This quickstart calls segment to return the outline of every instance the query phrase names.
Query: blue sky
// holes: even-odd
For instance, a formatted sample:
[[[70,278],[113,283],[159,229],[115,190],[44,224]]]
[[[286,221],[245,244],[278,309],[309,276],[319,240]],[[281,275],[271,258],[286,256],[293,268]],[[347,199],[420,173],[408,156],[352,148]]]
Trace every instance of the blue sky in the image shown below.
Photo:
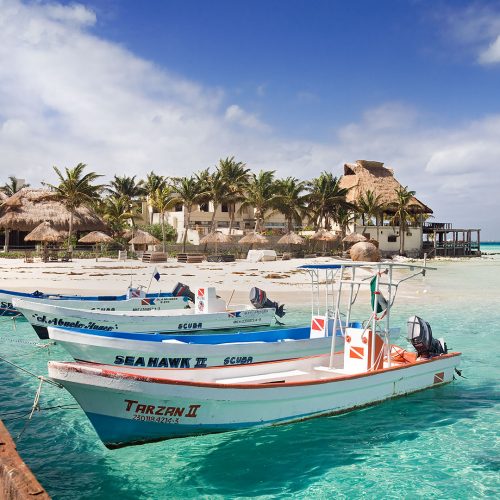
[[[309,178],[327,169],[341,176],[343,163],[360,159],[379,160],[394,168],[398,179],[434,210],[436,221],[452,222],[457,227],[482,227],[484,239],[500,239],[499,194],[500,117],[500,2],[441,0],[322,1],[274,0],[146,1],[91,0],[82,3],[9,0],[0,0],[0,172],[3,177],[20,172],[33,184],[43,180],[54,181],[51,165],[70,166],[81,161],[108,177],[115,173],[143,176],[152,169],[163,174],[186,174],[215,164],[220,157],[234,155],[254,169],[276,169],[279,175]]]

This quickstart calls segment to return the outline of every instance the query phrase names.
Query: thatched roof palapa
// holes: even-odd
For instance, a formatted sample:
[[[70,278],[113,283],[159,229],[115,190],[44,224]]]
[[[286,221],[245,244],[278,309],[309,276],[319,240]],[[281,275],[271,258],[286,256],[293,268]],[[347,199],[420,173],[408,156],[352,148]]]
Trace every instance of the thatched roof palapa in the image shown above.
[[[78,240],[79,243],[97,244],[100,243],[110,243],[114,242],[113,238],[102,232],[98,231],[93,231]]]
[[[320,229],[310,237],[312,240],[323,241],[334,241],[339,239],[339,236],[336,235],[324,229]]]
[[[40,224],[34,229],[25,237],[25,241],[31,241],[49,243],[59,242],[63,240],[66,236],[65,234],[53,228],[49,222],[45,221]]]
[[[145,231],[141,230],[136,230],[134,238],[130,239],[129,243],[135,245],[155,245],[161,243],[158,239],[149,233]]]
[[[56,230],[69,230],[70,213],[63,203],[57,199],[56,194],[47,189],[25,187],[4,201],[0,206],[0,228],[22,231],[31,231],[41,223],[48,220]],[[76,209],[73,218],[73,231],[89,231],[106,229],[105,223],[88,207],[82,206]]]
[[[293,232],[290,232],[279,239],[277,243],[279,244],[294,245],[303,245],[305,242],[304,238]]]
[[[369,190],[373,192],[376,196],[380,196],[380,203],[387,207],[385,211],[390,213],[390,206],[397,202],[396,190],[402,186],[395,178],[393,170],[384,166],[382,162],[363,160],[358,160],[354,163],[346,163],[344,166],[344,173],[339,182],[339,186],[349,190],[345,199],[351,203],[355,203],[361,196]],[[415,213],[433,213],[431,209],[415,197],[413,197],[409,204],[409,209]]]
[[[360,242],[364,242],[368,241],[366,237],[361,234],[353,232],[345,237],[341,240],[345,243],[352,243],[352,244]]]
[[[200,240],[200,244],[211,243],[231,243],[233,240],[230,235],[224,234],[220,232],[210,232]]]
[[[269,240],[264,236],[258,233],[253,232],[248,234],[239,240],[238,243],[245,244],[264,244],[268,243]]]

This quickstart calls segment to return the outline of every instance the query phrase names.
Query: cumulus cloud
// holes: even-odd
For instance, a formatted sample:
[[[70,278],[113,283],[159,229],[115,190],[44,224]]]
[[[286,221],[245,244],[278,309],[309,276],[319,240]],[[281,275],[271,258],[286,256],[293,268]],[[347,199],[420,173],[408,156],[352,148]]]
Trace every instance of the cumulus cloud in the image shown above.
[[[462,9],[456,8],[441,10],[439,17],[441,22],[445,24],[454,39],[464,46],[468,47],[474,52],[477,62],[484,65],[500,63],[500,10],[497,6],[489,4],[485,5],[476,2]]]
[[[269,130],[269,126],[260,121],[255,114],[249,113],[244,110],[239,106],[235,104],[232,104],[226,109],[225,114],[225,119],[229,122],[235,123],[248,128],[263,131]]]
[[[432,119],[406,103],[381,103],[337,130],[327,142],[286,138],[277,128],[272,129],[252,110],[245,109],[237,102],[228,102],[223,90],[209,88],[169,72],[115,44],[93,35],[91,28],[96,21],[94,12],[85,6],[36,3],[25,4],[15,0],[3,0],[0,9],[0,172],[2,179],[13,173],[35,185],[40,181],[55,182],[51,166],[73,166],[80,162],[87,163],[92,170],[112,177],[113,173],[143,176],[152,169],[164,175],[185,175],[216,163],[221,156],[234,155],[256,171],[261,168],[277,170],[278,175],[310,178],[324,169],[341,176],[343,163],[360,159],[380,160],[395,168],[397,178],[412,189],[438,214],[438,218],[470,226],[484,225],[499,233],[497,211],[493,210],[500,188],[496,169],[499,156],[500,116],[490,116],[449,129],[438,129]]]

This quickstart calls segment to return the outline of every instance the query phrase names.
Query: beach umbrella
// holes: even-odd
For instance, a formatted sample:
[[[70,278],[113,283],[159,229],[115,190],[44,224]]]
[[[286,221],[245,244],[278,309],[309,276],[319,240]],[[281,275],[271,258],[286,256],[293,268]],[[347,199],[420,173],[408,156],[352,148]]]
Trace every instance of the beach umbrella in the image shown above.
[[[78,242],[83,243],[95,244],[102,243],[110,243],[114,242],[113,238],[102,232],[98,231],[92,231],[85,236],[79,239]]]
[[[326,248],[327,242],[331,242],[338,241],[340,237],[336,235],[331,232],[326,230],[327,229],[320,229],[310,237],[313,240],[320,241],[324,241],[323,247],[323,251],[326,251]]]
[[[200,244],[204,244],[215,243],[215,252],[217,255],[218,243],[230,243],[233,241],[230,235],[224,234],[220,232],[216,231],[217,232],[210,232],[200,240]]]
[[[148,232],[141,230],[136,230],[134,233],[134,237],[128,243],[134,245],[156,245],[160,244],[160,240],[159,240]]]
[[[366,236],[365,238],[362,234],[356,233],[352,233],[344,237],[342,241],[345,243],[354,244],[354,243],[363,242],[367,241]]]
[[[110,243],[114,242],[113,238],[112,238],[104,233],[99,231],[93,231],[78,240],[79,243],[84,243],[95,244],[96,262],[98,258],[97,245],[101,243]]]
[[[290,232],[285,235],[279,239],[277,243],[279,244],[288,245],[303,245],[305,242],[304,238],[293,232]]]
[[[32,241],[46,243],[53,243],[62,241],[66,237],[65,233],[59,231],[53,228],[48,221],[44,221],[38,225],[38,226],[25,236],[24,241]]]
[[[160,243],[160,240],[159,240],[148,232],[141,230],[136,230],[133,238],[128,242],[131,244],[136,245],[155,245]]]
[[[247,244],[265,244],[269,242],[269,240],[264,236],[258,233],[253,232],[248,234],[239,240],[238,243]]]

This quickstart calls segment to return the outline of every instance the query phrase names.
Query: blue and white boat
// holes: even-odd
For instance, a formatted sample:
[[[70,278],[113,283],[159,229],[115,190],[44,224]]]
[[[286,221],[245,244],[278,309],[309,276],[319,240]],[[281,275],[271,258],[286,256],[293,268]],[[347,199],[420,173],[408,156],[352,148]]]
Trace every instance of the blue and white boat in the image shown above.
[[[333,318],[333,330],[342,329],[346,345],[343,353],[336,351],[337,335],[331,335],[329,353],[321,355],[278,361],[195,369],[174,368],[165,372],[157,367],[149,370],[140,363],[138,367],[80,363],[49,362],[49,376],[62,385],[73,395],[87,415],[104,444],[110,448],[174,438],[286,423],[348,411],[414,392],[452,382],[461,356],[459,352],[448,352],[445,340],[433,337],[429,324],[415,315],[407,319],[408,339],[415,351],[391,345],[388,334],[392,307],[397,286],[409,277],[393,282],[393,268],[419,269],[413,276],[425,273],[426,268],[392,263],[342,263],[325,266],[303,266],[310,272],[313,282],[319,284],[319,272],[325,272],[327,287],[334,291],[334,281],[339,284],[332,318],[325,317],[327,326]],[[340,297],[343,286],[349,289],[346,317],[350,316],[358,285],[370,285],[372,302],[369,316],[365,322],[355,325],[340,320]],[[362,266],[371,266],[375,274],[370,282],[356,279],[355,272]],[[321,323],[313,316],[309,334],[315,336]],[[382,286],[388,286],[389,298],[384,300],[381,291]],[[344,279],[344,270],[353,272],[350,279]]]
[[[20,316],[20,312],[12,303],[13,299],[20,299],[27,300],[33,303],[40,303],[50,305],[63,305],[70,308],[109,311],[142,311],[185,308],[190,299],[183,293],[176,294],[180,284],[171,292],[146,293],[141,287],[136,288],[132,287],[128,288],[125,294],[119,295],[82,295],[47,293],[36,291],[29,293],[0,289],[0,316]]]

